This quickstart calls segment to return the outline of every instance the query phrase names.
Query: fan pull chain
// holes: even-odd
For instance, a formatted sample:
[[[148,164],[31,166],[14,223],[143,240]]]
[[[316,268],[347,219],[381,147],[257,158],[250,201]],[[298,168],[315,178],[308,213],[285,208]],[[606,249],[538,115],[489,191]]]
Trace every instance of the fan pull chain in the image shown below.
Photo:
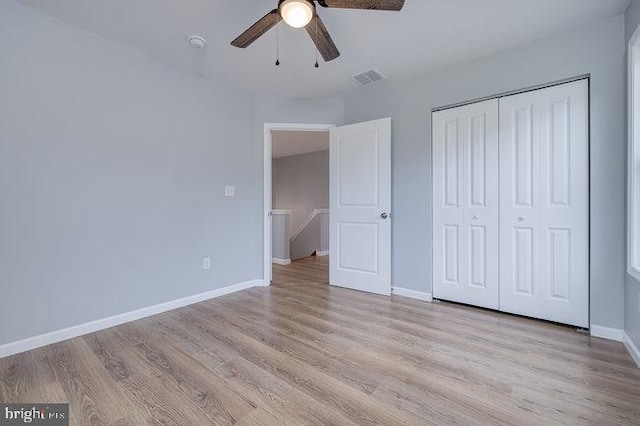
[[[315,28],[316,40],[318,40],[318,19],[317,14],[316,12]],[[319,68],[318,57],[318,50],[316,46],[315,51],[316,60],[315,63],[315,68]]]
[[[275,64],[277,66],[281,65],[280,64],[279,57],[279,26],[281,18],[279,16],[278,22],[276,25],[276,54],[277,58]]]

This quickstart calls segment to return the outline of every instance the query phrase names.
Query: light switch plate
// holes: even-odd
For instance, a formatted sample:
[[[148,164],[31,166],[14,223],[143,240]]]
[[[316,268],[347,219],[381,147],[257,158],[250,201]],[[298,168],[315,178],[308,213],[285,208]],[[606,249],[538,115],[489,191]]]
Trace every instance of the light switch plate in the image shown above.
[[[235,195],[235,186],[227,185],[225,187],[225,196],[228,197],[234,197]]]
[[[209,257],[204,257],[203,260],[203,270],[207,270],[211,269],[211,258]]]

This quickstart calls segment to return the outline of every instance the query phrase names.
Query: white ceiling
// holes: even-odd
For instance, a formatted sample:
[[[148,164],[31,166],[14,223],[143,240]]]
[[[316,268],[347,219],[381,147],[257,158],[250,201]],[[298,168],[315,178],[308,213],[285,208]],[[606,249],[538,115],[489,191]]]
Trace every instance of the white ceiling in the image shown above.
[[[350,91],[365,90],[349,78],[353,75],[371,68],[377,68],[393,80],[406,78],[494,53],[622,13],[630,0],[406,0],[404,9],[398,13],[392,12],[328,9],[318,8],[321,16],[342,54],[338,59],[314,69],[315,49],[304,29],[292,29],[283,24],[280,28],[280,67],[275,67],[276,31],[272,29],[247,49],[240,49],[230,46],[230,41],[278,4],[275,0],[15,0],[60,19],[119,42],[126,43],[168,62],[210,78],[221,78],[250,92],[304,97],[340,95]],[[194,33],[203,36],[209,43],[205,50],[197,52],[189,46],[188,37]]]
[[[328,131],[272,131],[272,158],[279,158],[324,150],[329,150],[330,137]]]

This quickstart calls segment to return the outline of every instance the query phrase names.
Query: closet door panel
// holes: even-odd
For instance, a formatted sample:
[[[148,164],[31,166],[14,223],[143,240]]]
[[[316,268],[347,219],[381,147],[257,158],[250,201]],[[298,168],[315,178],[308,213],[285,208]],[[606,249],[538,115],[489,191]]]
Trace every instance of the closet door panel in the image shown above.
[[[540,221],[539,209],[540,187],[538,179],[540,167],[540,117],[536,103],[537,95],[534,91],[500,99],[500,244],[500,309],[510,312],[533,316],[539,299],[540,265],[540,242],[537,234]]]
[[[500,102],[500,310],[585,327],[589,327],[588,238],[588,88],[586,79],[553,87],[502,98]]]
[[[433,113],[433,210],[434,258],[433,269],[434,297],[496,309],[498,305],[498,163],[498,100],[491,100],[448,110]]]
[[[545,290],[544,318],[585,328],[589,327],[589,166],[588,103],[588,80],[583,80],[549,88],[540,93],[541,115],[542,168],[541,172],[543,212],[541,219],[541,237],[545,246],[545,256],[543,265]]]

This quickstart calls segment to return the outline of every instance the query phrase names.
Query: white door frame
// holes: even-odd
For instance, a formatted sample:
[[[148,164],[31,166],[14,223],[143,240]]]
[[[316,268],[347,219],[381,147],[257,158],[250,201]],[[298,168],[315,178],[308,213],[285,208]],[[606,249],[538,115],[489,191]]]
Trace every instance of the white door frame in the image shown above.
[[[264,246],[263,251],[264,255],[263,264],[263,279],[265,285],[270,285],[272,276],[272,239],[271,218],[270,213],[272,209],[272,140],[271,131],[328,131],[336,126],[333,124],[312,124],[290,123],[264,123],[264,209],[263,213],[264,229]]]

